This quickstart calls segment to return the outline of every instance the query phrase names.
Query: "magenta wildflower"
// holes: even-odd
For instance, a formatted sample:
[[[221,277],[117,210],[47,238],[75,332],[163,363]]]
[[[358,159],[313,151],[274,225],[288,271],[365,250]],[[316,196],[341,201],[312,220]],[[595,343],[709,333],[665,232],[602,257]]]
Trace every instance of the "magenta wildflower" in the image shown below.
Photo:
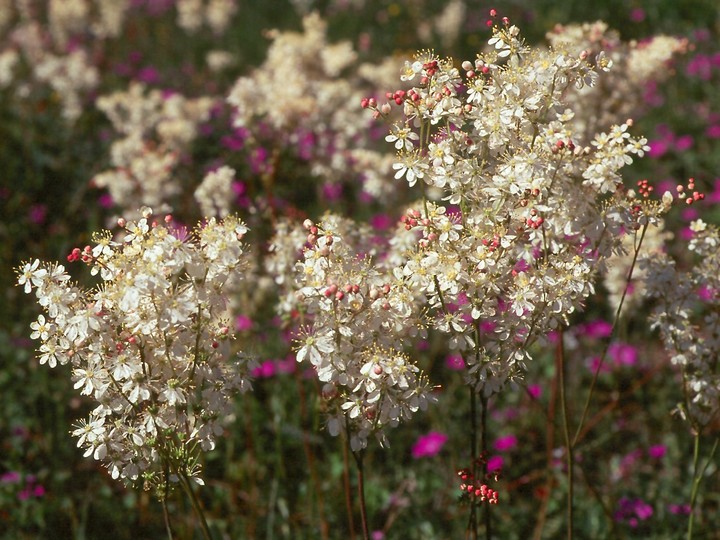
[[[393,224],[393,219],[389,215],[385,214],[377,214],[370,218],[370,223],[373,228],[380,231],[389,229]]]
[[[19,483],[21,479],[20,473],[16,471],[10,471],[3,473],[0,477],[0,483],[6,484],[10,484]]]
[[[720,125],[716,124],[714,124],[707,127],[705,133],[706,137],[715,139],[720,138]]]
[[[449,438],[446,434],[439,432],[431,432],[426,435],[419,437],[412,449],[412,454],[413,458],[417,459],[425,457],[431,457],[437,455]]]
[[[668,507],[669,512],[676,515],[689,515],[691,512],[691,508],[689,504],[683,503],[685,504],[669,504]]]
[[[139,81],[144,82],[150,84],[157,84],[160,80],[160,73],[155,67],[151,66],[146,66],[139,70],[136,76]]]
[[[633,366],[637,363],[638,357],[637,349],[633,346],[622,342],[614,343],[609,347],[608,352],[609,357],[613,360],[616,366]]]
[[[534,384],[528,386],[527,390],[532,399],[536,399],[535,400],[539,399],[542,393],[542,387],[538,384]]]
[[[509,451],[513,449],[517,446],[517,437],[511,434],[497,439],[495,440],[494,447],[497,452]]]
[[[499,472],[502,468],[504,464],[504,460],[502,456],[493,456],[488,459],[487,464],[487,472]]]
[[[448,355],[445,359],[445,363],[448,368],[452,370],[463,370],[465,367],[465,363],[461,355]]]
[[[37,225],[41,225],[45,222],[47,215],[48,210],[46,205],[42,204],[37,204],[30,207],[28,214],[28,218],[32,223]]]
[[[251,329],[253,325],[252,320],[248,317],[244,315],[238,315],[235,322],[236,324],[236,329],[239,331],[247,331]]]
[[[588,338],[597,339],[608,337],[612,331],[612,323],[599,319],[587,323],[582,327],[581,332],[585,334]]]
[[[272,360],[266,360],[258,366],[252,370],[252,376],[259,379],[262,378],[269,378],[275,375],[276,371],[276,363]]]
[[[633,8],[630,13],[630,20],[637,23],[644,21],[646,16],[645,11],[641,8]]]
[[[626,523],[632,528],[636,528],[640,523],[652,517],[654,510],[648,503],[639,498],[633,499],[622,497],[618,502],[618,508],[615,513],[614,517],[617,522]]]
[[[678,137],[675,141],[675,149],[679,152],[685,151],[690,149],[694,144],[694,138],[690,135],[683,135]]]
[[[671,141],[661,139],[657,139],[648,142],[650,149],[647,154],[651,158],[659,158],[666,154],[670,147]]]
[[[659,444],[661,445],[654,445],[648,448],[648,454],[651,458],[656,459],[660,459],[666,455],[667,449],[666,445]]]

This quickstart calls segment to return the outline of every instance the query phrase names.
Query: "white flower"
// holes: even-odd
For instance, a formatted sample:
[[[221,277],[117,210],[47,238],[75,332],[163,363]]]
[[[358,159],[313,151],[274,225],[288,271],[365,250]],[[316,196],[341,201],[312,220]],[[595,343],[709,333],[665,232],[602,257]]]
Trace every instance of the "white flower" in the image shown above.
[[[31,339],[36,339],[40,338],[41,340],[46,341],[54,328],[52,324],[46,321],[45,317],[41,314],[36,322],[31,323],[30,326],[33,331],[31,334]]]
[[[24,286],[24,293],[30,293],[33,286],[38,287],[42,284],[43,280],[47,274],[47,270],[44,268],[39,268],[40,260],[36,259],[31,263],[26,263],[20,273],[18,280],[18,285]]]
[[[313,334],[308,333],[300,342],[302,344],[297,353],[296,358],[299,363],[308,358],[312,365],[319,366],[323,364],[323,356],[332,353],[335,349],[331,335]]]
[[[413,142],[419,140],[419,135],[413,131],[409,127],[396,124],[392,128],[391,133],[384,138],[388,142],[394,143],[394,147],[398,150],[404,150],[408,152],[412,151],[414,147]]]

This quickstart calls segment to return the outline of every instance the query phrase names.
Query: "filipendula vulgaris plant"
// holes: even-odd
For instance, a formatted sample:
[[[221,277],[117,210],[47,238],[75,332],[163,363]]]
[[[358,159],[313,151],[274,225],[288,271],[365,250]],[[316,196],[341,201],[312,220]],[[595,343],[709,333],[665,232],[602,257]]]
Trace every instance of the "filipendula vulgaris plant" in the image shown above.
[[[297,342],[297,361],[310,361],[322,386],[328,430],[331,435],[345,435],[357,466],[359,503],[364,538],[369,538],[368,519],[365,507],[363,457],[369,439],[372,435],[383,445],[387,444],[386,429],[408,420],[419,410],[424,410],[434,399],[429,381],[404,351],[405,339],[424,332],[424,321],[417,314],[415,295],[399,271],[391,272],[375,261],[369,248],[363,255],[357,255],[370,237],[349,220],[327,214],[318,224],[308,219],[303,224],[307,234],[302,260],[296,264],[297,287],[296,297],[311,324],[301,329]]]
[[[395,178],[423,188],[424,202],[409,209],[403,219],[407,229],[417,231],[418,237],[399,270],[409,288],[425,292],[433,328],[449,335],[449,347],[461,353],[467,367],[464,377],[469,390],[471,467],[461,473],[477,482],[482,479],[487,442],[486,424],[488,400],[523,375],[531,358],[530,346],[553,330],[560,330],[594,291],[594,282],[608,257],[623,251],[621,239],[626,234],[637,235],[640,245],[643,232],[669,207],[672,197],[662,203],[650,201],[645,183],[637,191],[624,188],[619,170],[648,150],[645,139],[630,135],[631,119],[610,127],[609,131],[595,134],[586,142],[574,133],[573,93],[594,82],[613,65],[602,51],[592,58],[587,50],[532,49],[524,44],[519,29],[505,18],[497,22],[494,9],[489,24],[493,28],[488,50],[457,68],[451,59],[442,58],[429,51],[420,52],[412,62],[407,62],[401,79],[410,83],[411,88],[387,93],[387,104],[368,97],[361,103],[379,117],[388,114],[396,104],[403,109],[405,121],[394,124],[386,139],[397,151]],[[472,506],[468,528],[473,539],[478,537],[478,503],[497,502],[497,494],[489,498],[472,483],[463,482],[463,489]],[[485,533],[492,537],[490,512],[485,504]]]
[[[664,346],[671,356],[671,362],[680,368],[683,400],[676,408],[678,415],[688,423],[694,439],[691,491],[689,501],[690,510],[686,538],[693,538],[700,486],[714,457],[719,441],[717,425],[720,414],[720,272],[720,232],[717,227],[698,219],[689,225],[693,235],[688,245],[689,251],[696,256],[696,263],[688,270],[680,270],[669,255],[655,252],[640,261],[647,274],[645,295],[657,301],[650,318],[652,328],[658,329]],[[703,197],[696,191],[691,178],[687,194],[682,185],[678,186],[678,195],[688,204]],[[702,438],[712,437],[712,446],[703,465],[700,458]]]
[[[152,220],[152,209],[144,208],[139,221],[118,220],[125,233],[117,241],[109,231],[94,235],[95,247],[75,248],[68,257],[69,262],[81,260],[101,282],[89,290],[74,283],[62,265],[34,260],[18,270],[18,283],[28,293],[34,293],[44,311],[32,325],[32,338],[40,340],[39,363],[53,367],[70,364],[75,388],[98,403],[87,419],[81,420],[72,432],[86,456],[104,462],[112,477],[156,490],[164,505],[170,486],[178,483],[189,496],[207,539],[210,532],[190,482],[201,484],[200,452],[214,449],[224,418],[233,411],[231,397],[250,388],[248,374],[253,362],[241,356],[230,357],[231,326],[226,311],[228,282],[242,275],[246,226],[234,216],[202,223],[191,232],[173,225],[171,215],[160,221]]]

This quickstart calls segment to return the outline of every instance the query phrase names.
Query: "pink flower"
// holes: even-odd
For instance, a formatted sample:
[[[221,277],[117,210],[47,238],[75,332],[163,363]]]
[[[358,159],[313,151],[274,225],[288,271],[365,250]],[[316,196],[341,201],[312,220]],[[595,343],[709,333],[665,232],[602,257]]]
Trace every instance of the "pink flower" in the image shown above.
[[[276,369],[275,362],[271,360],[266,360],[257,367],[252,370],[252,376],[256,378],[269,378],[275,375]]]
[[[610,345],[608,352],[609,357],[612,358],[617,366],[632,366],[637,363],[638,355],[636,348],[629,344],[617,342]]]
[[[688,150],[693,146],[694,142],[694,138],[690,135],[683,135],[678,137],[675,141],[675,149],[680,152]]]
[[[246,331],[251,329],[253,325],[252,320],[248,317],[244,315],[238,315],[235,322],[236,324],[236,329],[239,331]]]
[[[463,358],[459,355],[448,355],[445,359],[445,364],[449,369],[457,371],[462,370],[466,367]]]
[[[594,373],[600,369],[600,373],[606,373],[611,371],[606,362],[601,365],[600,363],[601,359],[599,356],[595,356],[586,361],[589,370]]]
[[[494,447],[497,452],[509,451],[513,449],[517,446],[517,437],[511,434],[504,437],[499,438],[495,440]]]
[[[715,139],[720,138],[720,125],[716,124],[714,124],[707,127],[705,133],[708,138],[711,138]]]
[[[327,182],[322,187],[322,192],[323,196],[327,201],[331,202],[335,202],[339,200],[342,196],[343,188],[340,183],[335,183]]]
[[[715,178],[713,186],[713,190],[707,198],[708,203],[720,203],[720,178]]]
[[[608,337],[611,333],[612,329],[612,324],[606,321],[598,319],[594,321],[589,322],[582,327],[581,331],[589,338],[596,339]]]
[[[431,432],[426,435],[419,437],[412,449],[412,455],[414,459],[434,456],[438,454],[449,438],[446,434],[438,432]]]
[[[645,11],[641,8],[635,8],[631,10],[630,15],[630,20],[637,23],[644,21],[646,16]]]
[[[502,468],[504,464],[504,460],[502,456],[493,456],[488,459],[487,466],[487,472],[499,472]]]
[[[31,205],[28,215],[29,220],[34,224],[38,225],[42,225],[45,221],[47,216],[47,206],[43,204],[37,204],[32,206]]]
[[[539,384],[535,384],[533,385],[529,385],[527,389],[528,392],[531,397],[531,398],[536,400],[539,399],[542,393],[542,388]]]
[[[672,514],[679,515],[689,515],[691,511],[690,504],[669,504],[668,509]]]
[[[0,483],[10,484],[11,483],[19,483],[21,479],[20,473],[16,471],[10,471],[3,473],[0,477]]]
[[[372,227],[376,230],[386,230],[392,226],[393,222],[392,218],[386,214],[376,214],[370,219],[370,223]]]
[[[662,445],[655,445],[648,448],[648,454],[651,458],[656,459],[660,459],[665,456],[667,450],[666,446],[661,444]]]
[[[648,152],[648,156],[652,158],[659,158],[663,156],[669,149],[671,141],[658,139],[647,142],[651,149]]]

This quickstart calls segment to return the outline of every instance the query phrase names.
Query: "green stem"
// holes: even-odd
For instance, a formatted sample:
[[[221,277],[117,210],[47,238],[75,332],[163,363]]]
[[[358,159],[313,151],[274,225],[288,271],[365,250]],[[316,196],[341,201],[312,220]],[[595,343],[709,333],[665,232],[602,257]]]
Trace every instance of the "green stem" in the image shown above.
[[[635,267],[648,225],[644,224],[641,232],[639,241],[635,247],[633,259],[626,280],[623,292],[615,314],[610,334],[605,344],[604,349],[594,373],[583,410],[581,418],[572,441],[573,448],[578,440],[588,413],[590,404],[598,378],[616,331],[622,308],[625,300]]]
[[[700,442],[700,432],[696,431],[694,438],[693,463],[693,480],[690,503],[690,510],[687,533],[687,540],[691,540],[693,535],[695,508],[701,482],[718,446],[720,438],[716,438],[710,453],[701,471],[699,466]]]
[[[188,496],[190,500],[196,515],[200,521],[202,531],[204,540],[212,540],[209,528],[205,516],[204,512],[198,499],[190,483],[188,476],[183,472],[178,472],[178,477],[179,475],[181,485]]]
[[[481,404],[482,408],[481,413],[481,431],[480,435],[481,439],[481,452],[483,456],[487,456],[488,452],[488,433],[487,426],[488,400],[483,394],[481,397]],[[492,529],[491,506],[488,502],[484,506],[484,513],[485,535],[487,540],[492,540]],[[487,462],[486,460],[483,466],[485,475],[487,478]]]
[[[470,385],[469,389],[470,393],[470,418],[471,422],[470,431],[470,448],[472,468],[472,477],[477,479],[478,473],[478,455],[477,432],[477,394],[474,387]],[[471,505],[470,522],[468,526],[473,540],[478,540],[478,534],[477,504],[475,500],[471,500]]]
[[[563,424],[563,431],[565,439],[566,449],[567,483],[568,481],[567,502],[567,536],[568,540],[572,540],[573,536],[574,520],[573,512],[574,500],[574,447],[575,441],[571,440],[570,433],[568,407],[566,396],[566,388],[565,371],[566,367],[564,359],[563,333],[561,329],[559,332],[556,352],[558,360],[559,395],[561,404]]]
[[[343,480],[345,500],[346,510],[348,518],[348,523],[350,534],[350,540],[355,540],[355,535],[354,520],[352,506],[352,498],[350,484],[348,451],[349,441],[346,443],[342,440],[341,442],[343,453]]]
[[[363,450],[357,451],[359,452],[352,451],[357,466],[358,478],[358,492],[360,508],[362,529],[363,533],[363,540],[370,540],[367,516],[364,486],[364,475]]]
[[[168,535],[168,540],[173,540],[172,530],[170,523],[170,518],[167,506],[167,501],[169,494],[169,463],[164,459],[164,486],[163,495],[161,499],[161,503],[163,511],[163,515],[165,523],[166,531]]]
[[[170,524],[170,518],[167,506],[167,497],[162,497],[161,502],[166,531],[169,540],[173,540],[172,530]]]

